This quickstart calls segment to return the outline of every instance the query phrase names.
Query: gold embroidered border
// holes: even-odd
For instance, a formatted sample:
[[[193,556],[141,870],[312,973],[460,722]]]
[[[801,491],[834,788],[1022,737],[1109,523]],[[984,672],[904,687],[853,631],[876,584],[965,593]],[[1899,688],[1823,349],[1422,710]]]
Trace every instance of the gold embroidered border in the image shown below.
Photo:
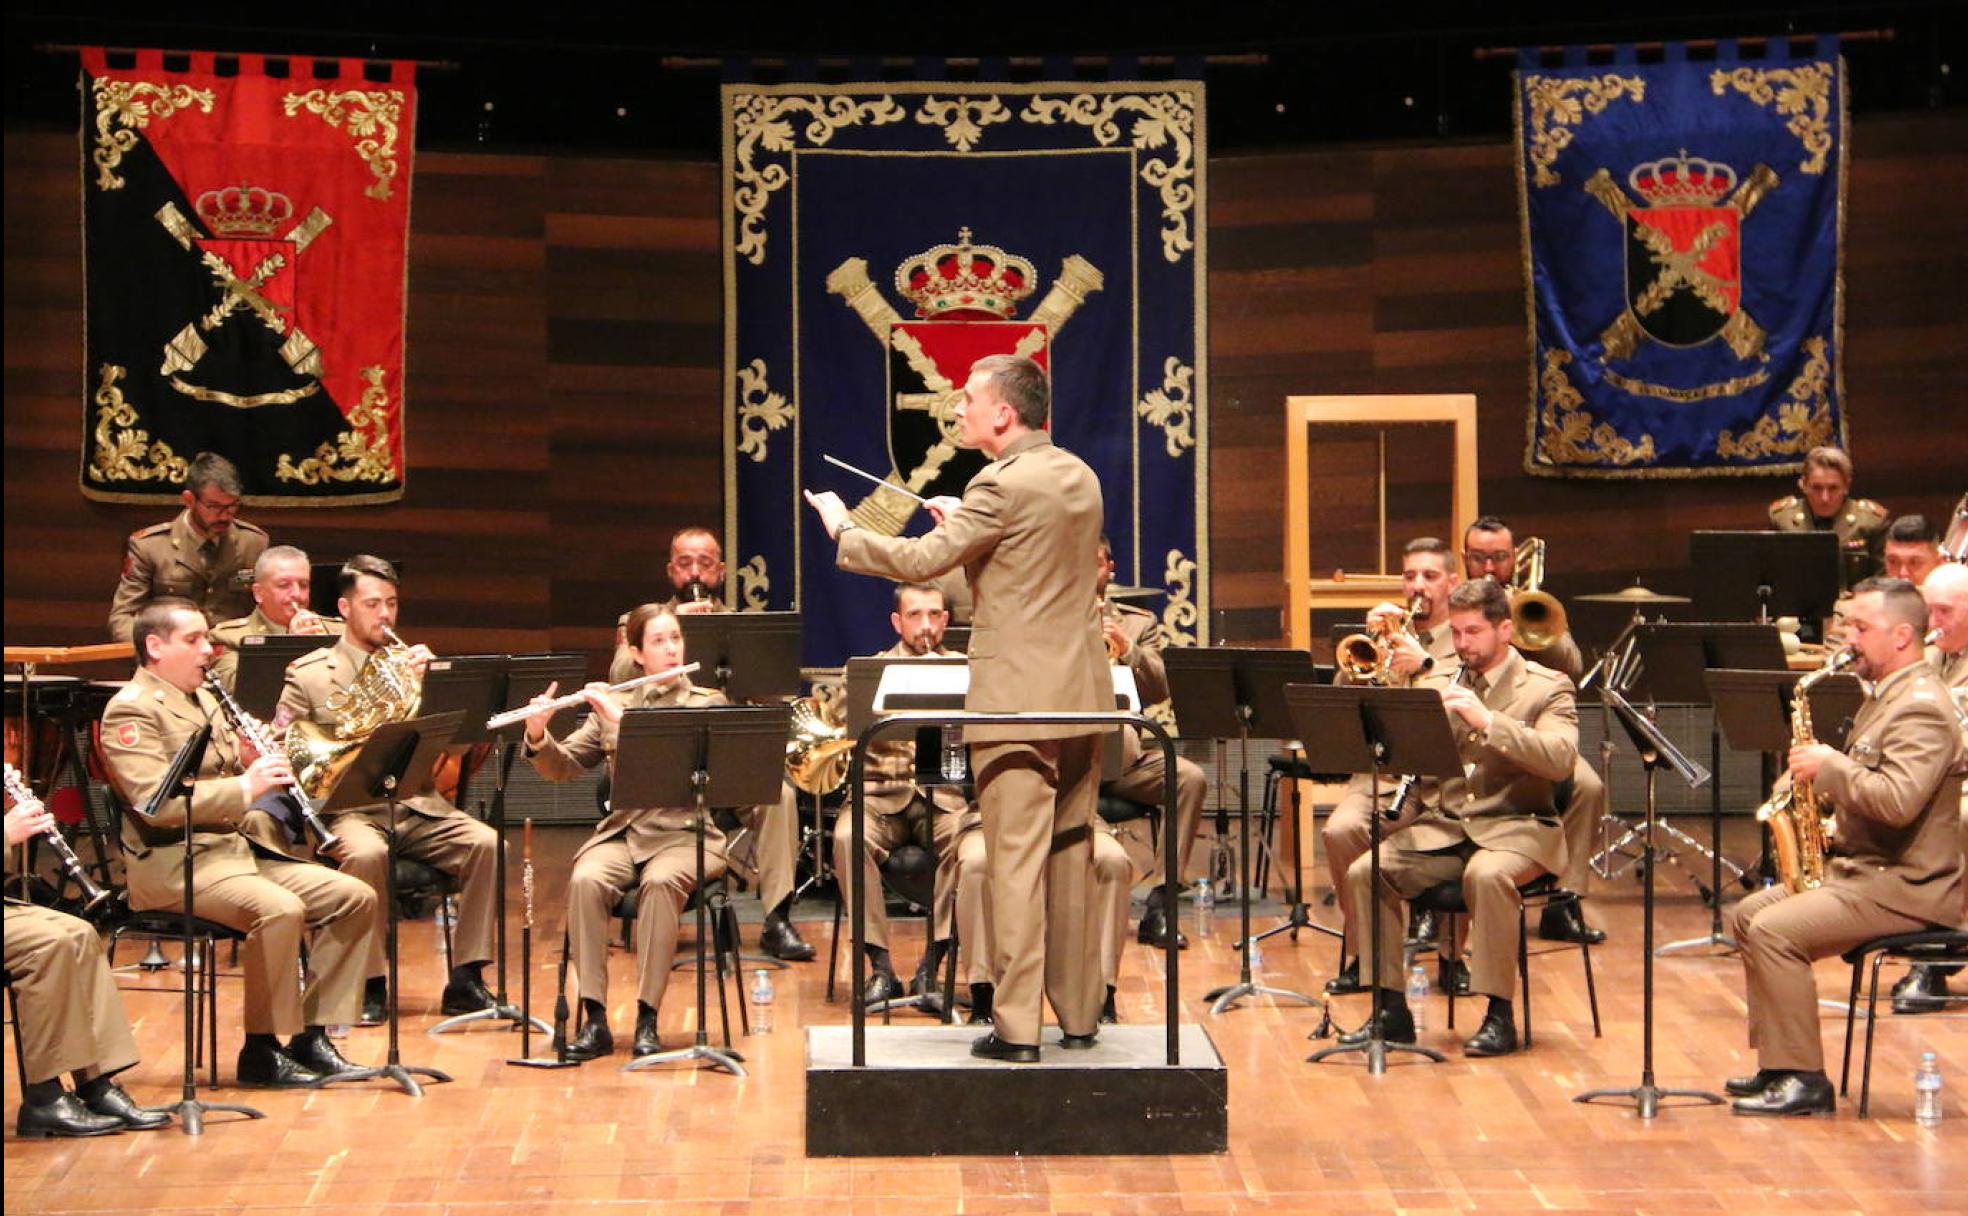
[[[1012,116],[999,97],[975,98],[963,96],[947,100],[931,95],[926,97],[915,115],[915,121],[920,124],[944,128],[945,139],[960,152],[970,152],[983,137],[983,127],[1008,122]]]
[[[764,555],[755,555],[743,565],[736,568],[737,581],[741,611],[765,611],[769,605],[768,594],[771,584]]]
[[[1790,117],[1786,128],[1797,137],[1808,155],[1798,164],[1802,173],[1822,174],[1834,142],[1830,130],[1832,64],[1820,62],[1789,68],[1758,69],[1746,67],[1711,72],[1710,81],[1713,94],[1720,97],[1731,87],[1762,108],[1774,107],[1779,114]]]
[[[1628,393],[1681,403],[1688,403],[1735,395],[1766,382],[1768,378],[1768,370],[1760,370],[1751,374],[1711,384],[1688,388],[1677,388],[1633,379],[1608,368],[1602,368],[1601,373],[1608,382]]]
[[[170,117],[185,107],[196,105],[202,113],[211,113],[215,98],[214,91],[195,89],[187,85],[162,85],[150,82],[120,80],[97,77],[92,85],[95,107],[96,146],[91,157],[97,168],[96,185],[103,190],[121,189],[127,182],[115,172],[125,154],[136,148],[138,130],[148,127],[151,121]]]
[[[148,431],[134,428],[138,420],[136,407],[127,401],[117,383],[128,375],[125,367],[104,362],[99,370],[99,384],[93,398],[98,407],[94,432],[95,451],[87,471],[90,479],[97,482],[161,481],[181,484],[188,473],[188,462],[163,441],[151,442]]]
[[[738,419],[739,435],[738,452],[759,463],[766,459],[769,432],[785,429],[794,419],[794,406],[782,395],[768,389],[766,362],[760,357],[737,371]]]
[[[1180,458],[1184,450],[1196,446],[1192,428],[1195,407],[1191,392],[1195,372],[1175,357],[1168,357],[1164,365],[1165,380],[1160,388],[1150,390],[1137,405],[1137,413],[1144,421],[1163,430],[1167,454],[1172,458]]]
[[[1716,454],[1729,459],[1750,460],[1773,455],[1802,455],[1833,440],[1828,391],[1831,372],[1827,343],[1822,336],[1813,336],[1802,343],[1807,363],[1786,391],[1786,399],[1779,403],[1775,417],[1767,413],[1739,438],[1726,429],[1717,435]]]
[[[169,377],[169,383],[180,392],[195,399],[245,409],[274,404],[290,404],[313,395],[319,388],[319,382],[313,382],[295,389],[245,396],[241,396],[192,384],[174,375]]]
[[[1169,549],[1165,559],[1164,583],[1169,588],[1161,620],[1169,644],[1177,646],[1193,646],[1198,644],[1200,614],[1197,604],[1191,600],[1195,590],[1196,562],[1183,556],[1179,549]]]
[[[1169,157],[1143,156],[1140,173],[1142,180],[1158,191],[1163,205],[1162,245],[1165,259],[1173,264],[1195,246],[1190,234],[1190,213],[1196,207],[1198,193],[1194,186],[1196,113],[1194,94],[1174,91],[1141,95],[1080,93],[1068,99],[1033,97],[1019,116],[1024,121],[1049,125],[1062,120],[1086,127],[1099,144],[1112,147],[1121,137],[1118,119],[1133,116],[1130,145],[1140,151],[1169,148]]]
[[[802,133],[812,146],[826,145],[843,126],[884,125],[905,119],[905,112],[888,96],[860,103],[847,96],[775,96],[764,93],[731,93],[733,134],[729,172],[738,184],[730,196],[739,218],[736,251],[754,265],[763,265],[766,251],[765,212],[773,194],[789,185],[791,177],[786,164],[763,162],[763,153],[791,154],[795,146],[793,116],[803,114],[808,118]]]
[[[376,179],[363,193],[370,198],[387,201],[392,195],[391,183],[400,169],[395,156],[405,92],[398,90],[352,90],[336,92],[317,89],[302,93],[285,95],[283,104],[286,115],[292,118],[303,108],[356,139],[356,152]]]
[[[1638,444],[1625,439],[1608,423],[1596,423],[1592,414],[1583,408],[1583,398],[1564,369],[1572,357],[1567,351],[1547,351],[1540,383],[1544,401],[1543,412],[1544,432],[1539,441],[1540,452],[1550,464],[1602,464],[1629,465],[1655,458],[1655,441],[1652,435],[1643,435]]]
[[[1587,115],[1602,113],[1612,101],[1627,98],[1637,103],[1645,101],[1645,81],[1639,77],[1607,73],[1597,77],[1551,77],[1534,75],[1522,77],[1522,85],[1529,112],[1531,131],[1529,157],[1535,168],[1534,183],[1541,188],[1559,184],[1562,177],[1550,168],[1562,150],[1572,142],[1575,134],[1570,128],[1582,122]]]
[[[383,384],[384,372],[380,365],[361,368],[361,375],[369,385],[349,415],[350,430],[339,433],[334,443],[321,443],[312,456],[295,463],[287,452],[279,455],[275,471],[277,479],[309,485],[352,481],[389,482],[395,475],[391,462],[391,434],[387,420],[388,394]]]

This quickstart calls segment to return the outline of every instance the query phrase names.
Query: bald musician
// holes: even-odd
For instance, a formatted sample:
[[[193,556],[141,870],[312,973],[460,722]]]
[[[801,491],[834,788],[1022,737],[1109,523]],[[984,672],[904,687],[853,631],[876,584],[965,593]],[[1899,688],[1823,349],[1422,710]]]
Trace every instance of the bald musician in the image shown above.
[[[288,635],[326,636],[343,632],[342,622],[321,617],[309,608],[311,589],[311,564],[305,551],[293,546],[279,545],[264,549],[253,566],[252,598],[255,606],[250,614],[214,624],[210,636],[218,653],[210,669],[229,691],[235,687],[241,639],[247,636]]]
[[[1806,454],[1798,483],[1800,493],[1775,500],[1767,508],[1771,528],[1783,532],[1831,531],[1837,535],[1841,552],[1841,579],[1847,588],[1877,572],[1881,542],[1890,515],[1877,501],[1849,496],[1855,473],[1851,457],[1840,448],[1827,445],[1815,448]]]
[[[244,487],[236,467],[222,456],[204,451],[191,460],[180,497],[185,507],[174,519],[135,531],[128,539],[122,573],[109,611],[108,628],[113,641],[130,641],[136,613],[151,600],[166,596],[189,599],[210,620],[228,619],[246,613],[252,605],[246,591],[256,559],[268,542],[267,534],[257,526],[238,518]]]
[[[1932,568],[1920,586],[1927,609],[1927,628],[1940,634],[1925,650],[1925,659],[1934,670],[1961,713],[1963,755],[1968,758],[1968,565],[1950,562]],[[1893,988],[1895,1014],[1918,1014],[1947,1009],[1948,979],[1959,972],[1959,966],[1917,965]],[[1968,790],[1964,790],[1960,819],[1960,835],[1963,851],[1968,854]],[[1968,926],[1968,898],[1964,898],[1963,924]],[[1968,897],[1968,882],[1964,882],[1964,897]]]

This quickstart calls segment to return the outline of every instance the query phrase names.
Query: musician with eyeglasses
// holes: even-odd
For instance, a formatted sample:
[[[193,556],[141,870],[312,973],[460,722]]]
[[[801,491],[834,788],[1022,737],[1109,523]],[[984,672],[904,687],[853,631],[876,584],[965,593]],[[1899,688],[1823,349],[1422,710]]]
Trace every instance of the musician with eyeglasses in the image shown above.
[[[189,462],[181,498],[185,508],[174,519],[137,530],[128,537],[122,571],[108,617],[109,635],[115,641],[130,641],[136,614],[150,601],[166,596],[189,599],[212,621],[244,615],[252,606],[247,590],[255,560],[269,543],[264,529],[237,517],[245,489],[236,467],[223,456],[202,451]]]
[[[254,563],[250,590],[255,606],[250,614],[213,624],[210,637],[219,652],[210,669],[228,691],[235,689],[241,639],[248,636],[283,635],[339,635],[345,628],[340,620],[319,616],[309,608],[312,568],[307,554],[296,546],[279,545],[266,548]]]
[[[1820,812],[1804,802],[1806,790],[1836,816],[1820,884],[1796,892],[1781,883],[1745,898],[1730,911],[1728,932],[1741,946],[1750,1042],[1757,1054],[1758,1071],[1726,1081],[1738,1115],[1830,1114],[1835,1108],[1834,1086],[1826,1075],[1813,964],[1875,938],[1959,923],[1963,909],[1963,859],[1959,828],[1962,741],[1954,707],[1938,674],[1925,662],[1922,641],[1929,615],[1919,592],[1906,580],[1879,578],[1857,584],[1848,613],[1848,636],[1857,676],[1870,683],[1868,697],[1851,723],[1843,752],[1820,742],[1796,742],[1787,755],[1794,807],[1806,817]]]
[[[396,834],[398,855],[422,862],[452,876],[459,884],[453,963],[441,997],[441,1011],[446,1017],[493,1007],[497,1002],[480,975],[493,953],[498,835],[489,825],[464,813],[435,791],[400,802],[394,824],[385,824],[386,803],[357,808],[329,817],[329,827],[341,841],[333,856],[340,869],[361,879],[382,899],[389,876],[389,849],[385,831]],[[338,608],[346,631],[331,645],[303,656],[289,665],[274,721],[275,728],[292,731],[297,723],[310,723],[332,733],[357,706],[346,706],[346,695],[373,662],[398,665],[405,678],[418,680],[432,653],[422,645],[403,647],[392,641],[399,612],[399,580],[394,566],[380,557],[357,554],[340,570]],[[369,959],[361,1023],[378,1024],[386,1019],[389,997],[383,941],[376,940]]]
[[[628,807],[614,800],[591,836],[576,850],[568,894],[569,948],[579,980],[580,1028],[565,1049],[570,1059],[587,1060],[611,1054],[615,1048],[607,1013],[607,957],[610,941],[610,916],[625,889],[636,890],[637,1012],[632,1050],[637,1057],[663,1051],[657,1019],[674,959],[683,909],[696,883],[693,808]],[[564,741],[549,734],[555,689],[552,685],[532,703],[543,708],[525,721],[525,751],[537,771],[549,780],[566,781],[604,762],[613,777],[621,719],[625,710],[650,707],[697,708],[728,704],[722,693],[694,686],[686,673],[618,692],[599,682],[581,690],[592,712]],[[633,609],[626,619],[641,675],[658,675],[686,665],[684,641],[673,605],[652,602]],[[721,876],[727,869],[724,834],[713,822],[705,825],[705,877]]]
[[[244,1041],[237,1059],[238,1084],[262,1088],[302,1087],[354,1069],[325,1034],[326,1026],[354,1022],[360,1014],[365,961],[378,946],[378,898],[361,880],[296,856],[303,847],[290,841],[285,851],[248,836],[243,826],[293,779],[286,756],[251,754],[202,684],[213,653],[205,618],[191,602],[167,597],[145,606],[134,622],[133,643],[141,664],[129,684],[111,699],[101,723],[101,750],[109,777],[129,810],[122,816],[121,839],[132,909],[178,911],[183,907],[185,821],[193,823],[193,915],[246,933],[240,956],[244,980]],[[213,732],[188,792],[170,792],[152,818],[142,815],[187,740],[208,724]],[[298,982],[304,937],[308,945],[307,985]]]
[[[1968,565],[1950,561],[1929,571],[1919,587],[1928,612],[1927,625],[1934,640],[1925,647],[1925,659],[1937,674],[1955,703],[1962,732],[1963,757],[1968,760]],[[1948,1009],[1949,979],[1962,969],[1956,965],[1916,964],[1892,989],[1894,1013],[1918,1014]],[[1960,838],[1964,853],[1968,853],[1968,787],[1964,788],[1960,817]],[[1968,926],[1968,880],[1964,880],[1963,924]]]

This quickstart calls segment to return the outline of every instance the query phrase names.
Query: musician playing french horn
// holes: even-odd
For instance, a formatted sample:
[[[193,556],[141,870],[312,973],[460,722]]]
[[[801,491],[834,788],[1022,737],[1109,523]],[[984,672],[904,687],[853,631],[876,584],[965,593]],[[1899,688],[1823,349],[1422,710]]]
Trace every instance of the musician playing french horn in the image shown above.
[[[290,755],[295,751],[294,735],[311,733],[353,746],[375,726],[352,729],[360,718],[406,719],[414,715],[423,669],[433,655],[425,646],[403,646],[393,639],[399,611],[398,577],[393,565],[377,556],[356,555],[340,570],[338,607],[346,632],[333,644],[290,663],[273,725],[288,730]],[[400,802],[395,824],[384,824],[385,804],[359,808],[330,817],[329,826],[341,841],[333,855],[342,871],[360,878],[382,897],[390,863],[385,830],[396,833],[398,855],[420,861],[456,878],[460,889],[453,964],[441,998],[441,1012],[448,1016],[489,1008],[496,1002],[479,974],[493,952],[497,833],[434,792]],[[386,1019],[388,994],[383,944],[379,938],[370,952],[361,1023],[374,1025]]]
[[[641,1056],[662,1051],[657,1017],[673,963],[682,911],[695,883],[695,833],[691,808],[628,807],[617,800],[576,853],[569,884],[568,941],[577,974],[581,1010],[580,1029],[565,1049],[569,1059],[588,1060],[611,1054],[615,1046],[607,1018],[607,961],[610,915],[625,888],[637,889],[636,946],[638,965],[637,1014],[632,1053]],[[599,682],[582,690],[592,713],[566,740],[554,740],[547,730],[554,711],[546,707],[526,720],[525,747],[533,766],[549,780],[565,781],[605,761],[613,777],[619,728],[624,709],[652,707],[700,708],[728,703],[720,692],[694,687],[686,673],[617,693]],[[651,602],[632,610],[625,623],[638,665],[644,675],[657,675],[685,665],[684,642],[674,608]],[[705,825],[705,875],[713,878],[726,872],[725,837],[715,824]],[[551,707],[556,689],[552,685],[532,704]]]
[[[1962,852],[1958,831],[1961,741],[1955,710],[1936,672],[1922,659],[1928,612],[1920,594],[1905,579],[1869,579],[1856,586],[1847,616],[1849,644],[1857,657],[1851,668],[1870,685],[1869,696],[1852,722],[1843,753],[1821,742],[1797,742],[1788,754],[1792,790],[1806,789],[1835,816],[1822,882],[1794,894],[1779,884],[1747,897],[1732,910],[1728,932],[1742,946],[1750,1042],[1758,1053],[1758,1071],[1725,1082],[1738,1115],[1829,1114],[1835,1107],[1834,1091],[1825,1071],[1812,964],[1875,937],[1957,924],[1962,914]]]

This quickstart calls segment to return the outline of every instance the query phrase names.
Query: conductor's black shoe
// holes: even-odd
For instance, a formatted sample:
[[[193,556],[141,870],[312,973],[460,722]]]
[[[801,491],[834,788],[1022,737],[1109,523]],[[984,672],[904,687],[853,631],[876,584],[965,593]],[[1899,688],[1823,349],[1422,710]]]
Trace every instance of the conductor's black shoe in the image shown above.
[[[1020,1044],[1008,1042],[993,1032],[973,1041],[969,1052],[974,1056],[1009,1063],[1038,1063],[1040,1056],[1040,1050],[1037,1044]]]
[[[1119,1020],[1116,1005],[1116,987],[1108,984],[1098,1020],[1100,1024],[1118,1024]]]
[[[639,1002],[636,1027],[632,1048],[632,1056],[639,1057],[655,1054],[663,1050],[659,1035],[657,1011],[645,1004]]]
[[[971,1025],[981,1024],[988,1025],[993,1023],[994,985],[987,983],[971,983],[970,987],[971,1007],[969,1019]]]
[[[1382,1032],[1380,1036],[1385,1043],[1412,1044],[1418,1039],[1412,1012],[1403,1004],[1398,1007],[1384,1005],[1378,1014]],[[1368,1021],[1355,1030],[1341,1034],[1336,1041],[1343,1046],[1355,1046],[1367,1043],[1372,1036],[1373,1021],[1371,1015]]]
[[[784,913],[774,912],[767,916],[760,934],[760,947],[767,954],[783,961],[805,961],[815,957],[815,948],[804,940]]]
[[[1511,1054],[1518,1050],[1519,1045],[1514,1023],[1514,1017],[1509,1004],[1493,1001],[1477,1033],[1464,1044],[1465,1055],[1477,1057],[1491,1057]]]
[[[1167,910],[1158,904],[1151,904],[1145,912],[1139,925],[1137,936],[1140,943],[1160,948],[1167,948],[1169,935],[1173,931],[1175,948],[1187,949],[1189,945],[1188,939],[1173,922]]]
[[[118,1133],[126,1128],[123,1120],[114,1116],[94,1112],[76,1095],[64,1090],[51,1101],[22,1105],[17,1122],[17,1133],[24,1138],[65,1137],[87,1137]]]
[[[249,1088],[308,1088],[319,1082],[323,1075],[302,1064],[273,1041],[250,1040],[241,1048],[236,1065],[237,1084]]]
[[[1423,948],[1428,948],[1434,946],[1438,935],[1436,914],[1431,910],[1421,909],[1412,911],[1407,938],[1407,944]]]
[[[869,976],[863,991],[863,1005],[872,1005],[879,1002],[897,999],[903,996],[903,988],[899,980],[892,971],[875,970]]]
[[[1946,970],[1931,966],[1915,966],[1892,989],[1892,1009],[1895,1014],[1914,1015],[1940,1011],[1947,1007],[1949,992]]]
[[[1836,1100],[1834,1090],[1827,1076],[1820,1072],[1788,1072],[1757,1094],[1738,1098],[1731,1105],[1735,1114],[1749,1116],[1777,1116],[1827,1114],[1835,1112]]]
[[[380,977],[373,977],[366,982],[359,1026],[373,1026],[382,1024],[388,1020],[389,1012],[389,996],[386,980]]]
[[[612,1034],[604,1020],[593,1019],[586,1022],[567,1046],[565,1054],[568,1059],[576,1061],[585,1061],[611,1055],[615,1049]]]
[[[459,968],[453,971],[442,993],[441,1012],[445,1017],[476,1012],[497,1007],[497,999],[473,969]]]
[[[1085,1035],[1062,1032],[1060,1044],[1063,1048],[1070,1050],[1089,1050],[1096,1046],[1098,1036],[1096,1031]]]
[[[1472,994],[1470,971],[1466,961],[1458,958],[1441,960],[1438,968],[1437,985],[1445,993],[1451,993],[1457,996],[1467,996]]]
[[[124,1127],[133,1130],[152,1130],[170,1125],[171,1117],[168,1111],[142,1108],[110,1078],[98,1078],[78,1089],[77,1094],[89,1111],[118,1119]]]
[[[303,1067],[322,1076],[329,1077],[363,1071],[363,1067],[346,1059],[322,1029],[310,1028],[290,1041],[285,1050],[288,1056]]]
[[[1606,931],[1591,927],[1584,920],[1580,904],[1576,900],[1548,905],[1543,911],[1540,922],[1539,935],[1544,940],[1596,945],[1606,940]]]
[[[1725,1093],[1735,1097],[1747,1097],[1759,1094],[1776,1081],[1787,1075],[1786,1070],[1760,1069],[1753,1075],[1726,1078],[1724,1085]]]
[[[1344,964],[1338,974],[1326,982],[1325,990],[1328,995],[1352,995],[1369,991],[1368,987],[1360,981],[1360,959],[1356,956]]]

